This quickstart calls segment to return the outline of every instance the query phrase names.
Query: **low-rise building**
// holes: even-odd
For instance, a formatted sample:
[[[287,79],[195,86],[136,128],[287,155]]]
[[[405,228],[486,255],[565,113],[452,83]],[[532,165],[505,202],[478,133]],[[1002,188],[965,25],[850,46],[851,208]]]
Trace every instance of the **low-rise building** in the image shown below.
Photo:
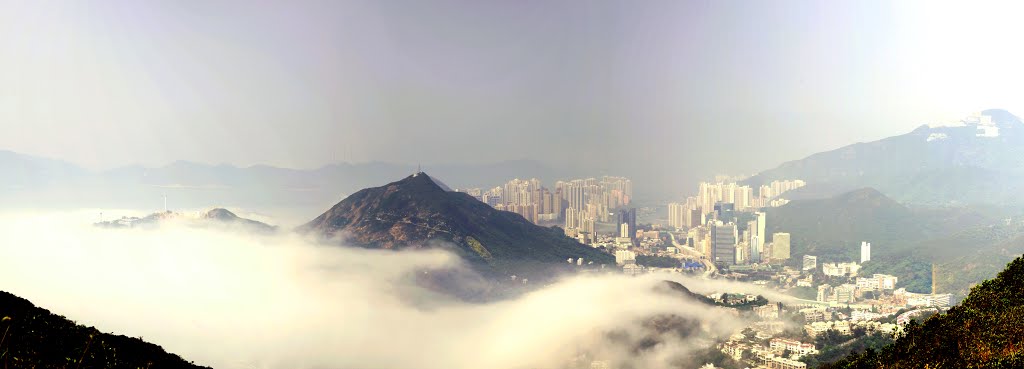
[[[884,316],[881,314],[875,313],[868,310],[853,310],[851,313],[851,321],[864,321],[878,319]]]
[[[875,274],[871,277],[858,277],[856,280],[856,284],[858,288],[869,291],[884,290],[891,290],[895,289],[898,278],[894,276],[882,274]]]
[[[817,292],[816,301],[821,302],[829,302],[832,298],[833,294],[831,285],[823,284],[818,286]]]
[[[721,351],[725,354],[736,360],[742,360],[742,353],[747,350],[747,346],[739,343],[733,342],[727,342],[722,344]]]
[[[818,350],[815,348],[814,344],[801,342],[797,340],[782,338],[774,338],[770,340],[769,348],[775,353],[780,354],[787,350],[800,356],[813,354],[817,354]]]
[[[843,335],[849,335],[851,332],[850,323],[847,321],[828,321],[824,322],[815,322],[804,325],[806,331],[810,336],[814,337],[829,330],[834,330]]]
[[[813,308],[809,309],[805,309],[800,311],[803,315],[806,323],[823,322],[831,319],[831,313],[826,311],[821,308]]]
[[[951,305],[952,295],[950,294],[939,294],[917,295],[918,294],[911,295],[908,293],[907,305],[910,307],[947,307]]]
[[[761,358],[761,364],[767,368],[774,369],[806,369],[807,367],[805,363],[795,360],[784,358],[780,356],[771,355],[771,354]]]
[[[844,284],[834,288],[834,301],[841,304],[847,303],[851,303],[856,301],[856,285],[850,284]]]
[[[847,263],[828,263],[822,264],[822,269],[824,274],[828,276],[833,276],[837,277],[846,276],[856,276],[860,268],[859,264],[852,262]]]
[[[813,274],[808,274],[806,277],[801,279],[797,280],[796,285],[799,287],[813,287]]]
[[[755,307],[753,310],[756,315],[762,319],[767,320],[774,320],[779,318],[780,311],[777,304],[768,304],[761,306]]]
[[[623,273],[627,275],[633,276],[638,275],[644,273],[645,269],[644,267],[636,264],[627,264],[622,267],[623,269]]]

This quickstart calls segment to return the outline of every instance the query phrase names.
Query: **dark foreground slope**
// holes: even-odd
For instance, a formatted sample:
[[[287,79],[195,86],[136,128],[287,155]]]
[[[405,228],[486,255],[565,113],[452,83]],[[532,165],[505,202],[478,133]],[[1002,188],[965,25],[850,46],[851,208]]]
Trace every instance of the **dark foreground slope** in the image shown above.
[[[952,308],[948,313],[932,317],[920,325],[909,324],[904,335],[894,343],[877,352],[869,351],[851,356],[835,364],[822,367],[827,368],[1024,368],[1024,258],[1016,258],[998,276],[975,287],[961,305]]]
[[[31,302],[0,290],[0,365],[4,368],[128,368],[132,369],[143,368],[204,368],[186,361],[180,357],[166,352],[159,346],[134,338],[103,333],[92,327],[78,325],[64,317],[35,306]]]
[[[568,267],[567,259],[583,258],[585,262],[593,262],[592,267],[613,262],[612,256],[590,247],[583,245],[564,235],[561,229],[537,226],[516,213],[497,210],[463,193],[446,191],[423,172],[386,185],[364,189],[349,196],[315,219],[299,228],[300,232],[312,234],[334,242],[371,248],[396,249],[438,247],[451,250],[484,274],[503,276],[515,275],[542,278],[553,269]]]

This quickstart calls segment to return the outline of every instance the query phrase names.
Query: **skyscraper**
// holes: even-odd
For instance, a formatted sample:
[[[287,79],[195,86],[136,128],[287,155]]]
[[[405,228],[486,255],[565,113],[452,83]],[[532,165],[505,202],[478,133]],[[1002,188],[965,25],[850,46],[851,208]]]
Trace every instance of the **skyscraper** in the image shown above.
[[[760,262],[762,258],[769,255],[764,255],[764,250],[766,219],[766,213],[762,212],[754,212],[755,217],[753,221],[748,222],[748,229],[750,236],[748,241],[750,249],[750,262]]]
[[[750,236],[749,245],[749,256],[750,258],[749,262],[753,263],[757,263],[761,262],[761,254],[760,245],[761,241],[756,235]]]
[[[636,237],[636,208],[620,209],[617,216],[617,224],[620,231],[620,237],[628,237],[634,241]]]
[[[790,233],[773,233],[773,243],[771,253],[771,258],[774,260],[786,260],[790,258]]]
[[[759,248],[759,253],[763,251],[763,244],[766,239],[765,231],[766,229],[766,212],[755,212],[755,219],[757,223],[756,231],[755,233],[753,229],[751,232],[752,235],[756,235],[761,242],[758,246]]]
[[[714,262],[733,266],[736,262],[735,256],[736,242],[736,228],[734,224],[724,224],[720,221],[715,223],[711,226],[711,254]]]
[[[870,260],[871,246],[870,242],[862,241],[861,248],[861,264]]]
[[[678,229],[689,227],[687,220],[690,211],[685,203],[671,203],[668,205],[669,215],[669,222],[672,227]]]
[[[583,210],[586,203],[586,189],[582,181],[575,180],[570,182],[565,186],[563,194],[565,196],[568,203],[568,208],[579,210]]]

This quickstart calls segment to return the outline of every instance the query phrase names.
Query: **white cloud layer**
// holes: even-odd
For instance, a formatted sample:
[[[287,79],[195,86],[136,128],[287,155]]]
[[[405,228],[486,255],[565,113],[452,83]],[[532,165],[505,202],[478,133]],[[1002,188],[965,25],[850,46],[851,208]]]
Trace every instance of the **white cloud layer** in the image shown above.
[[[214,229],[168,225],[154,231],[97,229],[89,225],[88,216],[78,213],[0,214],[0,288],[28,299],[42,307],[104,331],[144,338],[199,364],[222,368],[565,368],[577,352],[589,351],[599,359],[630,363],[634,368],[660,368],[686,358],[689,351],[706,346],[707,340],[662,337],[662,343],[638,356],[630,351],[630,344],[609,340],[606,332],[624,332],[633,342],[644,334],[639,323],[657,314],[673,314],[700,322],[701,330],[713,335],[733,333],[745,323],[731,312],[655,292],[652,287],[667,276],[628,277],[620,275],[580,276],[561,281],[513,299],[482,304],[461,302],[421,289],[408,281],[408,274],[424,268],[459,267],[458,258],[443,252],[391,252],[315,245],[297,235],[255,236]]]

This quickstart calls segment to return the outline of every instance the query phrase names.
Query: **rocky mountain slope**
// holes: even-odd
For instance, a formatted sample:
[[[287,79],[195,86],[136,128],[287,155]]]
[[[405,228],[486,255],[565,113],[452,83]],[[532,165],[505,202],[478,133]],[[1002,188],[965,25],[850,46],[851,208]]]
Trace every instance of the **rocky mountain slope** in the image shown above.
[[[565,266],[568,258],[583,258],[591,267],[614,263],[614,257],[565,237],[561,228],[536,226],[518,214],[497,210],[463,193],[445,191],[425,173],[419,173],[383,186],[364,189],[346,198],[321,215],[299,228],[300,232],[313,234],[338,243],[374,248],[395,249],[438,247],[451,250],[482,272],[506,276],[513,275],[543,277],[545,270],[555,266]]]

